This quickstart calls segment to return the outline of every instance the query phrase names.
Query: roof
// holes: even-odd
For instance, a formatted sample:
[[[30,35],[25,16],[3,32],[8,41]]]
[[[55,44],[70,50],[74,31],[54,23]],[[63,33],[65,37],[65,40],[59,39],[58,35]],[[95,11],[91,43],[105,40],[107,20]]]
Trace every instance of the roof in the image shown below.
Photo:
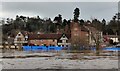
[[[8,36],[13,37],[15,38],[20,31],[23,35],[23,36],[27,35],[28,32],[26,31],[22,31],[16,30],[12,30],[11,33],[12,34]]]
[[[87,32],[90,31],[83,26],[81,26],[81,31]]]
[[[63,34],[60,34],[53,33],[49,34],[29,34],[28,37],[29,40],[36,39],[60,39],[60,36],[61,38]],[[67,38],[70,38],[70,34],[65,34]]]
[[[98,32],[102,32],[100,31],[99,31],[95,28],[91,26],[87,25],[88,26],[84,26],[87,30],[95,33]]]

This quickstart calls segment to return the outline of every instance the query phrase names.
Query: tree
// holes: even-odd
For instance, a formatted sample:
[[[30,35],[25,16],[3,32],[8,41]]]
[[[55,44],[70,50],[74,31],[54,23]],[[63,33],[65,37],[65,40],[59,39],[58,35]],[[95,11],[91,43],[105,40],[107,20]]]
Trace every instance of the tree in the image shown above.
[[[102,28],[103,34],[104,34],[108,33],[106,31],[106,20],[104,18],[102,21]]]
[[[104,18],[102,21],[103,26],[105,27],[106,25],[106,20]]]
[[[85,23],[83,19],[80,20],[80,25],[83,25]]]
[[[55,27],[57,27],[57,29],[59,29],[62,27],[62,15],[61,14],[57,14],[59,15],[54,18]],[[56,30],[56,29],[55,29],[55,30]]]
[[[77,22],[78,22],[78,18],[80,13],[79,10],[79,8],[76,8],[74,11],[74,21]]]
[[[55,20],[57,24],[61,24],[62,22],[62,15],[61,14],[57,14],[59,15],[55,17],[54,20],[54,22]]]
[[[65,19],[64,19],[62,25],[62,26],[64,29],[67,24],[67,20]]]
[[[97,32],[95,37],[95,33],[93,34],[92,32],[91,36],[94,40],[96,45],[96,55],[99,56],[100,52],[100,42],[101,44],[100,38],[101,40],[100,32]]]
[[[97,19],[93,19],[91,25],[97,29],[97,30],[102,31],[102,26],[103,26],[101,22]]]
[[[62,15],[60,14],[58,14],[58,21],[61,25],[62,21]]]
[[[112,20],[110,20],[110,22],[108,24],[108,29],[112,30],[114,34],[112,35],[116,35],[117,33],[117,36],[120,32],[118,31],[120,31],[120,27],[118,26],[120,26],[118,18],[118,14],[117,14],[113,16]],[[110,32],[110,31],[109,30],[109,32]]]

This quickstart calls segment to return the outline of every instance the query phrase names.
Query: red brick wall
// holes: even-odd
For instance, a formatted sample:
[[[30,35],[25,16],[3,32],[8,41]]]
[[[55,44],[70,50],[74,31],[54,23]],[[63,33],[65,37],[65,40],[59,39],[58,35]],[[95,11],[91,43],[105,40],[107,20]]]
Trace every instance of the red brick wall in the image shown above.
[[[89,41],[88,40],[88,35],[87,37],[88,33],[89,32],[83,31],[82,32],[79,24],[79,23],[72,22],[71,25],[71,43],[74,44],[75,43],[80,44],[87,45]]]
[[[71,25],[71,42],[72,44],[76,43],[79,44],[80,34],[79,36],[80,32],[80,28],[78,23],[72,22]]]
[[[88,45],[89,44],[88,33],[89,32],[81,31],[80,34],[80,40],[81,44],[86,45]]]
[[[37,45],[41,45],[46,44],[46,46],[53,45],[57,45],[57,40],[54,40],[54,41],[51,39],[45,39],[47,40],[43,39],[45,40],[30,40],[29,43],[36,44]]]

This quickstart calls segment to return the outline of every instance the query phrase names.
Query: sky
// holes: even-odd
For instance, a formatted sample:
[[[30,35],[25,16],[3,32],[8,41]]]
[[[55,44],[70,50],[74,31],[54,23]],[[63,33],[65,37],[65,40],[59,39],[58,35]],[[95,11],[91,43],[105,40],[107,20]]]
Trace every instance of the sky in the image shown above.
[[[118,11],[120,14],[120,0],[118,3]]]
[[[105,21],[108,21],[112,19],[113,15],[118,12],[118,2],[93,2],[95,1],[91,2],[86,2],[88,1],[84,2],[19,2],[16,0],[12,0],[10,3],[10,0],[5,0],[7,1],[3,1],[1,5],[0,3],[1,8],[0,6],[0,10],[1,9],[0,13],[0,17],[5,18],[15,18],[16,15],[20,15],[33,17],[38,15],[42,18],[49,17],[47,18],[55,19],[53,18],[59,14],[61,14],[63,18],[68,19],[73,19],[73,12],[76,7],[78,7],[80,10],[80,15],[79,19],[90,20],[93,18],[98,18],[96,19],[102,20],[103,18],[107,20]],[[113,0],[108,0],[111,1]],[[44,0],[46,1],[48,0]]]
[[[3,2],[24,2],[22,1],[27,2],[118,2],[120,0],[0,0]]]

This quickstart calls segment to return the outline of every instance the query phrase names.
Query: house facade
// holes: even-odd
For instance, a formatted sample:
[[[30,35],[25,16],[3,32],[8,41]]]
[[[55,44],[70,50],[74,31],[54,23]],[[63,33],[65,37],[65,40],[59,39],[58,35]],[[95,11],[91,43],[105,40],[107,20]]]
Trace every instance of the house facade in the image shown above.
[[[58,46],[69,47],[71,46],[70,40],[70,36],[64,35],[66,34],[63,34],[58,41]]]
[[[73,46],[84,46],[82,45],[87,46],[89,42],[89,34],[88,29],[87,29],[83,26],[81,25],[77,22],[72,22],[71,25],[71,42]]]
[[[24,44],[28,43],[28,36],[26,34],[22,34],[22,32],[17,32],[19,33],[15,36],[14,41],[14,45],[18,46],[22,46]]]
[[[89,43],[88,41],[89,45],[93,45],[91,46],[96,45],[96,40],[100,40],[98,41],[103,42],[103,36],[102,32],[97,30],[96,28],[92,27],[88,24],[86,27],[86,25],[84,26],[88,31],[88,39]]]
[[[62,34],[52,33],[50,34],[29,34],[28,38],[29,36],[28,41],[29,39],[28,44],[31,45],[36,45],[43,46],[41,45],[50,46],[65,46],[63,47],[71,45],[68,43],[68,41],[70,39],[66,38],[68,37]],[[61,41],[62,41],[62,42],[61,43]]]
[[[120,41],[119,42],[119,37],[116,35],[106,35],[102,36],[104,37],[104,42],[109,42],[111,39],[113,42],[114,43],[119,43]]]
[[[76,46],[83,46],[96,45],[95,40],[96,38],[97,40],[98,34],[99,33],[101,41],[102,41],[102,33],[94,28],[95,27],[92,27],[88,25],[80,25],[80,23],[76,22],[71,22],[70,27],[69,29],[67,24],[67,27],[66,25],[65,33],[63,32],[59,32],[59,31],[56,33],[43,33],[37,32],[39,33],[26,33],[28,34],[21,32],[17,32],[19,33],[15,36],[14,40],[14,44],[17,45],[21,46],[25,44],[31,45],[35,45],[42,46],[42,45],[49,46],[61,46],[65,47]]]
[[[44,45],[48,46],[51,45],[56,46],[57,44],[57,38],[53,36],[55,36],[55,34],[31,34],[27,35],[29,36],[29,43],[28,41],[29,45],[33,44],[31,45],[40,45],[38,46]]]
[[[93,27],[88,24],[86,25],[80,25],[80,23],[76,22],[72,22],[71,25],[71,44],[74,46],[78,45],[83,46],[84,45],[85,46],[92,45],[96,45],[95,41],[98,37],[98,35],[101,42],[102,42],[103,39],[101,38],[103,38],[102,33],[103,32],[99,31]]]

